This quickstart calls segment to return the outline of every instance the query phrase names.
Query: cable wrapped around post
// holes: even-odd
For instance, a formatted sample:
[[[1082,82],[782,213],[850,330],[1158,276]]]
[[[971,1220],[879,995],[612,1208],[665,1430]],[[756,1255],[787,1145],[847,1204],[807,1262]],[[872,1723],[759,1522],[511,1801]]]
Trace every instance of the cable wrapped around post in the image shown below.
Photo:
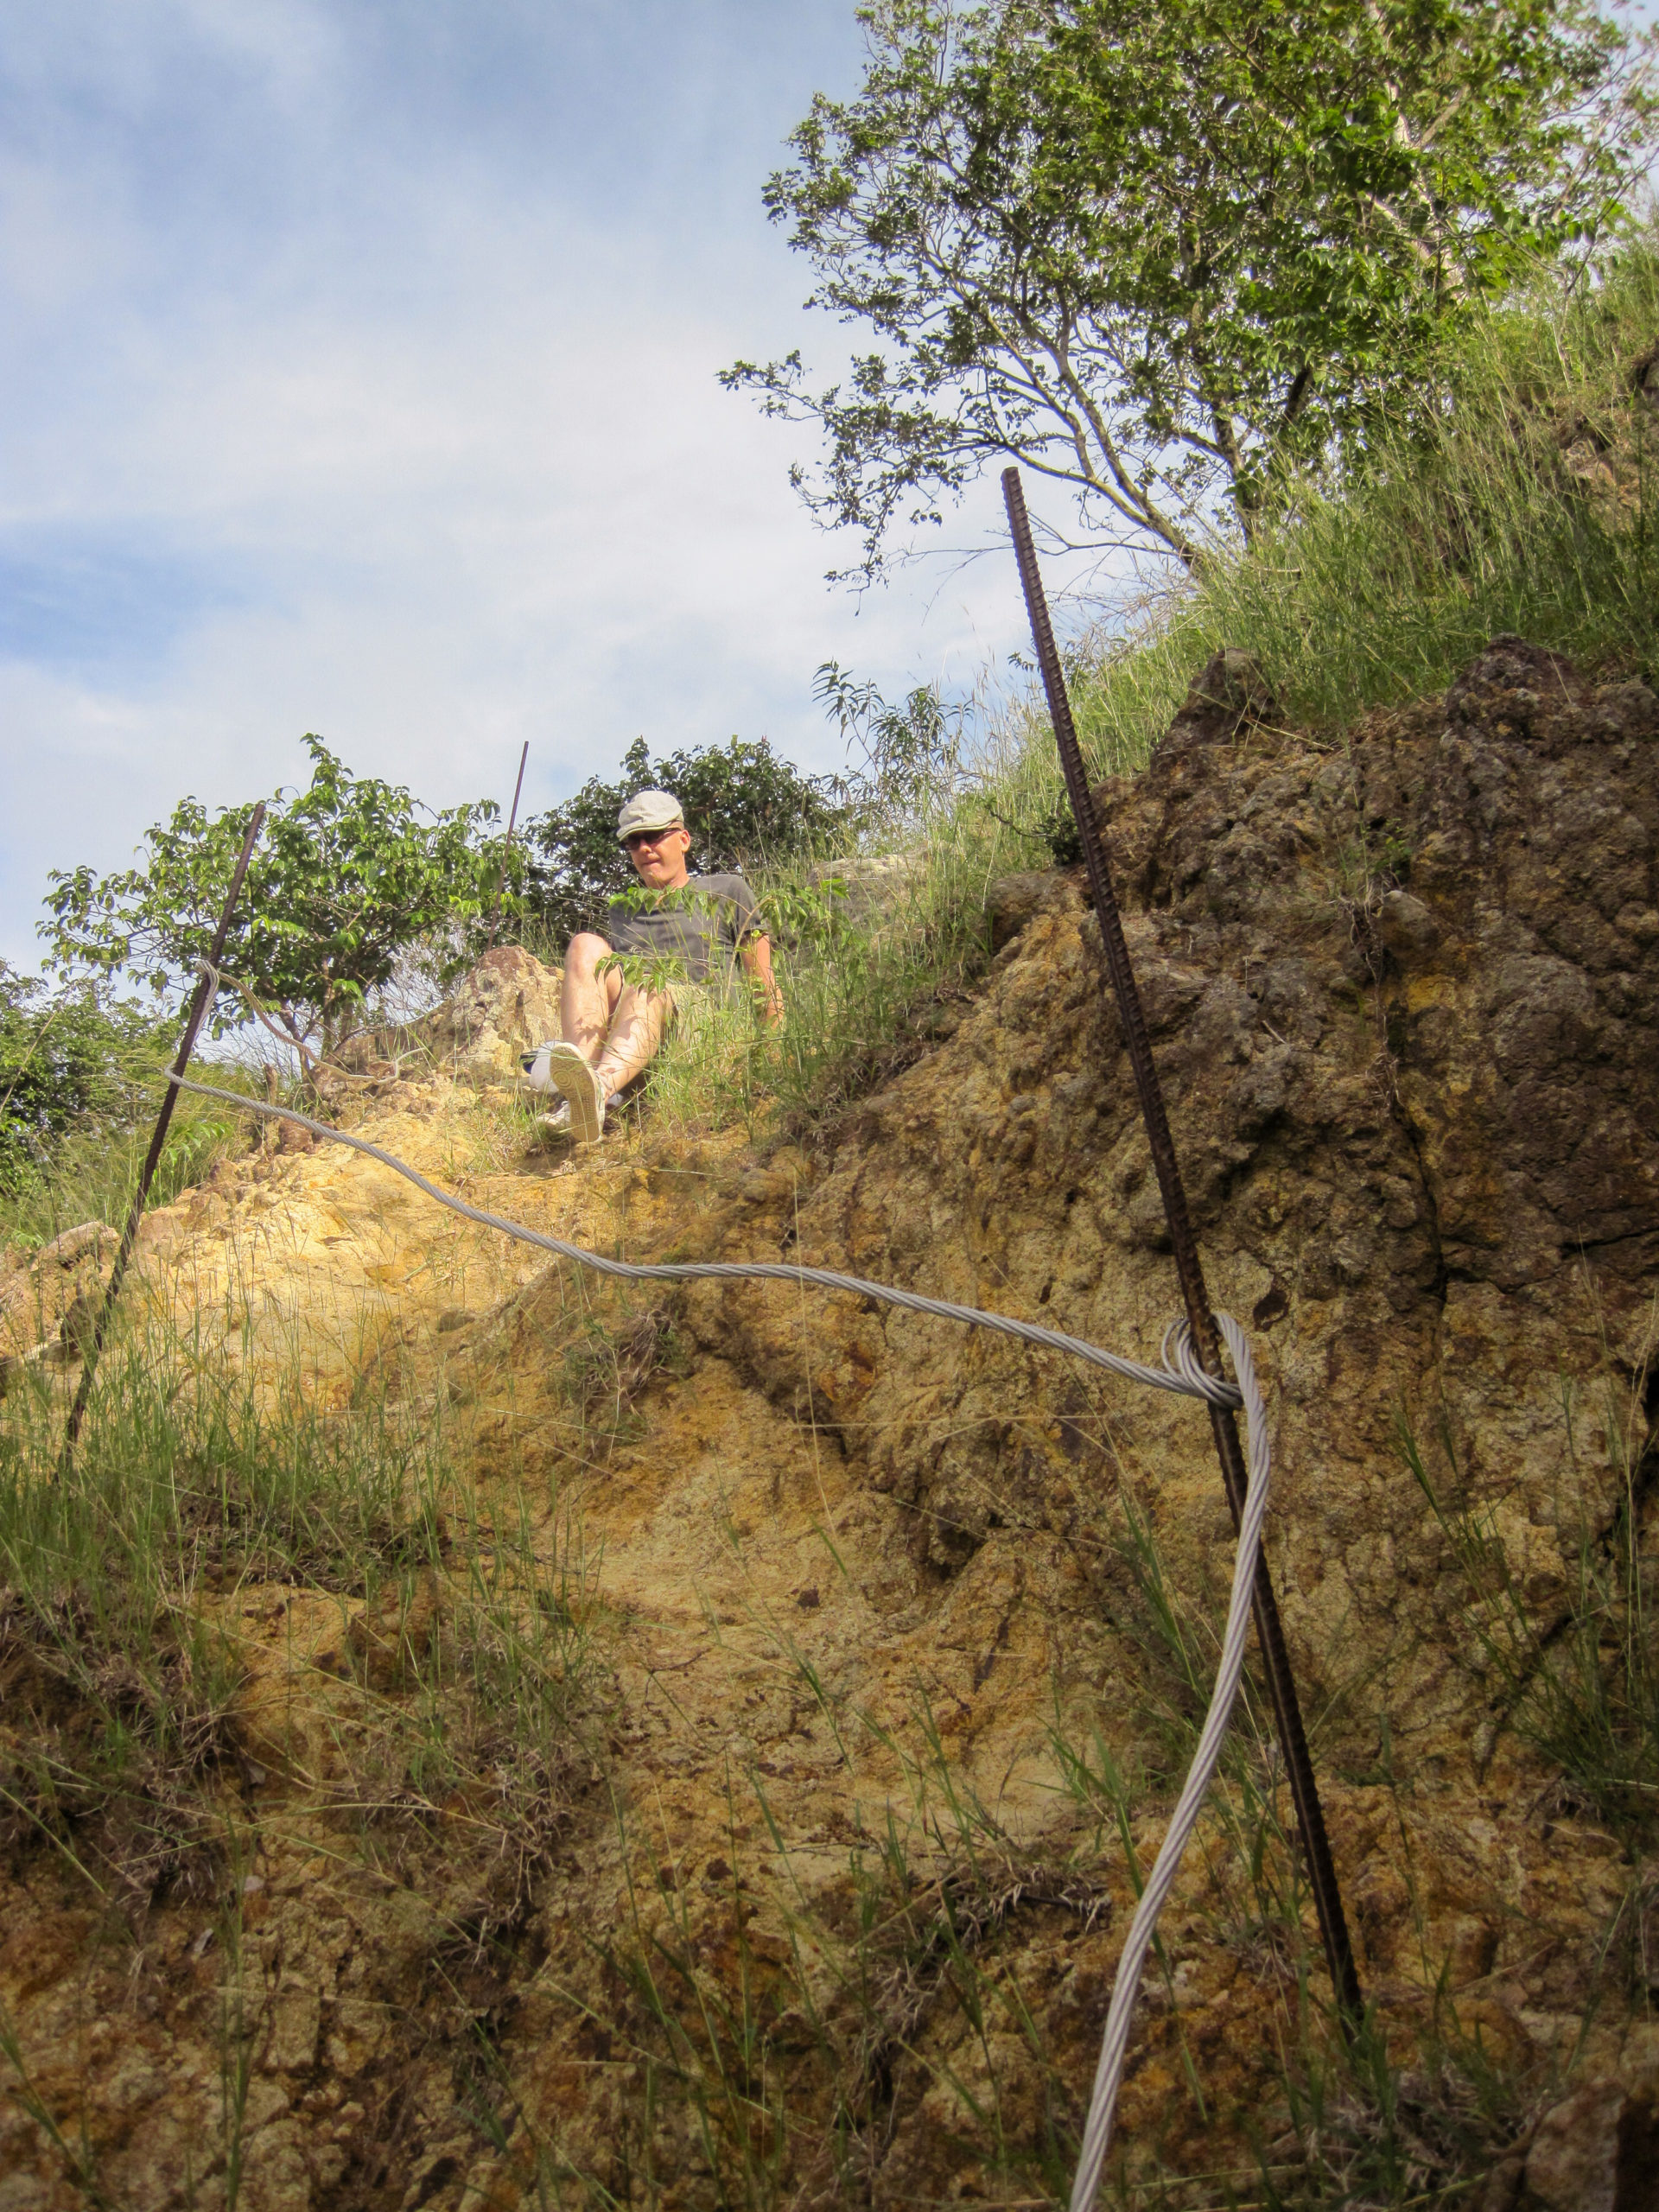
[[[1019,472],[1011,467],[1001,475],[1005,501],[1057,748],[1090,880],[1104,969],[1125,1039],[1170,1236],[1173,1257],[1199,1365],[1212,1374],[1219,1370],[1217,1334],[1144,1014],[1044,594]],[[1365,2007],[1289,1656],[1269,1572],[1263,1560],[1257,1567],[1254,1598],[1262,1664],[1285,1762],[1332,1984],[1344,2031],[1351,2041],[1359,2031]],[[1220,1471],[1235,1529],[1242,1529],[1246,1505],[1246,1467],[1231,1410],[1217,1402],[1210,1414]]]
[[[1107,2153],[1142,1970],[1160,1912],[1173,1885],[1217,1764],[1243,1674],[1270,1479],[1270,1459],[1265,1412],[1245,1334],[1230,1315],[1218,1313],[1215,1318],[1234,1362],[1246,1418],[1248,1491],[1239,1531],[1228,1615],[1214,1692],[1194,1757],[1158,1856],[1137,1905],[1116,1972],[1070,2203],[1070,2212],[1092,2212]],[[1177,1363],[1202,1374],[1184,1326],[1175,1355]]]

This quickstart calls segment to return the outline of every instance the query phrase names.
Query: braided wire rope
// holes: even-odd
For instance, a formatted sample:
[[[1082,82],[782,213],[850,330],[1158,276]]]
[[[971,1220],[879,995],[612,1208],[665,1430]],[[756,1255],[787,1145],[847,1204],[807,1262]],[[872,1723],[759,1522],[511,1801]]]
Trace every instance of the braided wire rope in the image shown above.
[[[167,1080],[190,1092],[260,1114],[292,1122],[326,1140],[343,1144],[381,1162],[456,1214],[601,1274],[634,1281],[766,1280],[844,1292],[909,1311],[986,1329],[1079,1358],[1143,1386],[1235,1408],[1243,1403],[1236,1386],[1205,1373],[1194,1358],[1178,1368],[1165,1353],[1165,1364],[1155,1369],[1066,1334],[996,1313],[943,1300],[835,1271],[797,1264],[757,1262],[635,1263],[611,1258],[474,1205],[435,1185],[398,1157],[367,1141],[275,1103],[169,1076]]]
[[[1230,1313],[1214,1316],[1233,1360],[1236,1385],[1210,1376],[1201,1365],[1185,1318],[1166,1331],[1156,1369],[1074,1337],[1010,1317],[811,1266],[758,1262],[631,1262],[611,1258],[474,1205],[435,1185],[382,1147],[288,1108],[169,1074],[166,1081],[179,1089],[304,1128],[323,1140],[342,1144],[389,1167],[444,1207],[477,1224],[604,1275],[632,1281],[762,1280],[847,1293],[905,1310],[990,1331],[1075,1357],[1146,1387],[1245,1410],[1249,1482],[1215,1690],[1186,1780],[1130,1925],[1116,1975],[1070,2202],[1070,2212],[1090,2212],[1097,2196],[1147,1952],[1216,1770],[1242,1677],[1271,1473],[1267,1416],[1245,1332]]]
[[[1071,2199],[1070,2212],[1092,2212],[1110,2139],[1116,2098],[1127,2058],[1129,2033],[1146,1957],[1216,1770],[1243,1675],[1252,1607],[1252,1592],[1269,1490],[1270,1457],[1265,1406],[1257,1383],[1247,1336],[1231,1315],[1219,1312],[1214,1316],[1234,1363],[1245,1412],[1249,1484],[1238,1535],[1233,1580],[1215,1688],[1194,1756],[1164,1840],[1136,1908],[1117,1967]],[[1172,1355],[1183,1371],[1203,1372],[1183,1323]]]

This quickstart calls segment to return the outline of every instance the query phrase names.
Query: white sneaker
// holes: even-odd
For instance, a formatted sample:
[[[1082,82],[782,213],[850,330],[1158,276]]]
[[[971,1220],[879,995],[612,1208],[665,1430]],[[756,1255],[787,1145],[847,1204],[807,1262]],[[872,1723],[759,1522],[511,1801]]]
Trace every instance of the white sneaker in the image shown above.
[[[536,1051],[521,1052],[518,1058],[524,1086],[531,1090],[544,1092],[553,1090],[548,1073],[548,1058],[554,1048],[552,1043],[543,1043]]]
[[[529,1077],[532,1088],[558,1090],[566,1104],[571,1133],[579,1143],[594,1143],[602,1139],[606,1111],[609,1101],[594,1069],[573,1044],[556,1043],[543,1046],[536,1055]]]

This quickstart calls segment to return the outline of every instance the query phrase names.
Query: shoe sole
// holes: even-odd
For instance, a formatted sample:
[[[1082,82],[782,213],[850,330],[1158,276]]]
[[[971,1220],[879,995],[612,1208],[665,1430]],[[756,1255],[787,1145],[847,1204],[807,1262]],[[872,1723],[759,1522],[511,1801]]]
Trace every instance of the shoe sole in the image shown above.
[[[596,1143],[603,1135],[604,1115],[592,1066],[574,1046],[566,1046],[549,1053],[548,1079],[569,1104],[571,1134],[580,1143]]]

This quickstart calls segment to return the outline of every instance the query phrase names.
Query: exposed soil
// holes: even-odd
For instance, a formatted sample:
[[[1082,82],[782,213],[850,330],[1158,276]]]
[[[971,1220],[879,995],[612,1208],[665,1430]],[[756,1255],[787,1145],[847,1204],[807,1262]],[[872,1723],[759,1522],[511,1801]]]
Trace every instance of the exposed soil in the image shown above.
[[[208,1608],[242,1656],[226,1748],[201,1802],[237,1844],[207,1885],[169,1874],[141,1910],[100,1901],[61,1849],[15,1828],[0,1890],[0,1988],[28,2084],[0,2113],[0,2212],[75,2206],[300,2208],[1049,2203],[1061,2194],[1133,1888],[1106,1770],[1126,1777],[1128,1836],[1150,1862],[1202,1700],[1158,1622],[1160,1589],[1192,1624],[1220,1619],[1231,1533],[1200,1412],[945,1324],[754,1284],[624,1300],[445,1214],[373,1162],[325,1147],[251,1155],[149,1224],[140,1299],[197,1317],[218,1357],[278,1378],[302,1357],[315,1403],[345,1409],[373,1388],[449,1431],[474,1536],[378,1593],[232,1576]],[[1639,682],[1592,688],[1548,654],[1500,639],[1446,696],[1326,743],[1284,728],[1254,671],[1218,656],[1143,775],[1097,794],[1214,1299],[1251,1325],[1275,1434],[1270,1552],[1366,1988],[1393,2056],[1425,2191],[1484,2171],[1488,2206],[1653,2203],[1659,1873],[1638,1802],[1625,1819],[1540,1748],[1496,1650],[1551,1651],[1583,1611],[1585,1566],[1652,1522],[1642,1427],[1659,1289],[1659,701]],[[1061,871],[992,887],[995,958],[951,1033],[806,1150],[621,1133],[590,1158],[489,1138],[490,1095],[431,1073],[342,1091],[337,1110],[412,1164],[527,1224],[633,1256],[792,1257],[1023,1315],[1150,1360],[1177,1306],[1156,1189],[1079,875]],[[1119,2112],[1128,2173],[1210,2176],[1185,2202],[1259,2201],[1264,2166],[1291,2200],[1312,2152],[1287,2091],[1336,2040],[1271,1742],[1247,1719],[1237,1761],[1167,1913]],[[474,1563],[518,1531],[583,1643],[560,1739],[472,1748],[496,1796],[426,1802],[397,1747]],[[51,1260],[6,1294],[14,1354],[67,1309],[77,1267]],[[1367,2203],[1376,2120],[1345,2090],[1313,2130]],[[511,990],[545,991],[508,955],[468,1033],[516,1043]],[[1636,1450],[1622,1460],[1613,1414],[1635,1395]],[[15,1660],[0,1728],[25,1726]]]

